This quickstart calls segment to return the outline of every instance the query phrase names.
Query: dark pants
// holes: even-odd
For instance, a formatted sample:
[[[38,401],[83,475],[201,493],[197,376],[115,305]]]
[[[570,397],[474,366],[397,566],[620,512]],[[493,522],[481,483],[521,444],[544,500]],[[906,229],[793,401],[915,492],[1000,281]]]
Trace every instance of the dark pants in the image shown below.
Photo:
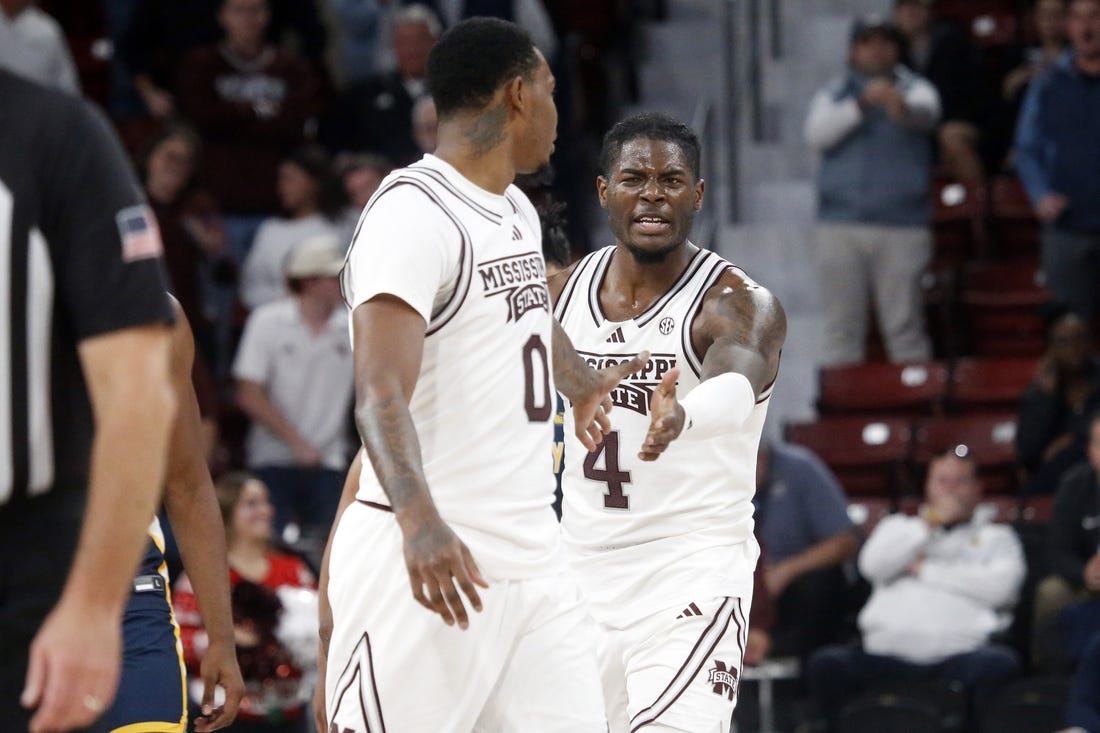
[[[1080,665],[1074,678],[1067,709],[1066,725],[1079,727],[1091,733],[1100,732],[1100,635],[1096,635],[1086,647]]]
[[[839,641],[844,615],[847,584],[841,567],[832,567],[805,573],[789,584],[777,600],[775,606],[776,619],[772,632],[772,656],[797,656],[805,660],[813,651],[823,646]]]
[[[934,664],[916,664],[893,657],[869,654],[856,646],[832,646],[821,649],[810,657],[806,675],[812,698],[833,731],[837,730],[839,715],[844,706],[861,692],[877,684],[914,680],[939,680],[949,683],[960,683],[971,696],[971,708],[979,719],[987,704],[1008,681],[1020,675],[1022,667],[1019,657],[1015,651],[1001,645],[987,644],[972,652],[955,655]]]
[[[83,516],[83,493],[52,491],[17,507],[7,506],[0,509],[0,715],[0,731],[27,731],[33,711],[24,710],[19,700],[25,682],[30,644],[46,616],[58,600],[70,566]]]
[[[1056,301],[1061,303],[1091,322],[1097,314],[1097,284],[1100,280],[1100,233],[1083,233],[1048,226],[1043,229],[1041,258],[1047,286]]]
[[[297,521],[302,530],[303,536],[327,536],[335,517],[343,487],[344,475],[337,471],[320,467],[300,467],[266,466],[254,469],[254,473],[267,485],[275,512],[275,533],[280,536],[289,521]]]

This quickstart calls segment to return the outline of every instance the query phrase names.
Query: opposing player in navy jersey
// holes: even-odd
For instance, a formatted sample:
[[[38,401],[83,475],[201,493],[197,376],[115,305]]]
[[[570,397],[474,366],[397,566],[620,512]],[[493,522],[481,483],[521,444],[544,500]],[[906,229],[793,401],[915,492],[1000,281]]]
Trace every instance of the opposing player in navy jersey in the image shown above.
[[[199,408],[192,381],[195,342],[187,318],[176,299],[170,298],[177,318],[171,344],[171,378],[178,406],[171,433],[165,481],[164,504],[200,609],[206,641],[201,664],[203,694],[193,730],[203,733],[229,726],[236,714],[244,688],[237,662],[230,597],[226,542],[220,511],[203,449]],[[177,624],[171,602],[163,533],[158,519],[154,518],[149,528],[149,541],[123,616],[123,666],[117,697],[100,722],[110,733],[186,733],[188,714],[187,678]],[[215,706],[215,688],[219,686],[224,690],[224,702]]]
[[[743,662],[758,547],[753,537],[752,501],[757,450],[786,332],[785,314],[774,296],[717,254],[701,249],[688,240],[693,218],[703,202],[699,141],[684,124],[664,115],[642,114],[622,121],[605,136],[597,189],[616,244],[593,253],[550,282],[558,318],[580,355],[598,368],[650,354],[644,366],[613,390],[613,428],[594,453],[573,437],[570,412],[566,412],[563,533],[570,562],[599,630],[599,653],[608,721],[612,732],[722,733],[729,730]]]
[[[0,72],[0,626],[0,728],[6,731],[64,731],[91,725],[111,703],[119,677],[122,613],[160,494],[174,404],[169,375],[171,309],[157,228],[125,155],[105,118],[85,101]]]

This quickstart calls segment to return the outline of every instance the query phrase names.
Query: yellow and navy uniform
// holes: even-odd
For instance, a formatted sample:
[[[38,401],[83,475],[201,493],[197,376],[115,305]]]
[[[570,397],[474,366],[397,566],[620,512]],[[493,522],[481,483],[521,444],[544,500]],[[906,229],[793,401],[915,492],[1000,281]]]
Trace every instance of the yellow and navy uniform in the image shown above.
[[[158,519],[154,518],[149,529],[149,542],[134,582],[123,620],[123,663],[118,693],[112,706],[100,722],[110,733],[184,733],[187,729],[186,675],[179,629],[171,604],[164,535]]]

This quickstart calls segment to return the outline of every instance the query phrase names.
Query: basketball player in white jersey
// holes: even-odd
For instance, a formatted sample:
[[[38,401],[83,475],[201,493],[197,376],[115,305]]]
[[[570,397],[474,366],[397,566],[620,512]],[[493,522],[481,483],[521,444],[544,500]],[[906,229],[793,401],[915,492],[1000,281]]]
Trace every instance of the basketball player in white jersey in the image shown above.
[[[570,561],[598,628],[601,671],[611,733],[655,732],[714,733],[729,731],[742,665],[758,547],[753,537],[752,500],[758,443],[787,328],[778,299],[719,256],[687,241],[694,214],[702,207],[704,185],[699,176],[699,141],[689,128],[666,115],[644,114],[622,121],[605,136],[597,189],[616,241],[550,281],[558,318],[581,356],[595,367],[606,367],[650,351],[646,365],[613,391],[613,428],[596,452],[588,453],[571,435],[570,414],[566,414],[563,531]]]
[[[356,419],[367,457],[355,498],[342,512],[328,551],[327,590],[332,619],[325,678],[326,729],[344,731],[605,733],[606,728],[590,625],[558,549],[558,526],[551,508],[554,486],[549,459],[555,386],[574,401],[581,443],[593,448],[607,425],[603,402],[621,377],[641,367],[640,360],[597,375],[576,354],[551,317],[537,217],[528,199],[511,184],[516,172],[531,172],[549,161],[557,125],[552,73],[525,33],[510,22],[477,18],[458,24],[442,37],[429,56],[426,80],[439,114],[438,151],[387,177],[365,209],[349,250],[342,283],[350,308],[357,391]]]

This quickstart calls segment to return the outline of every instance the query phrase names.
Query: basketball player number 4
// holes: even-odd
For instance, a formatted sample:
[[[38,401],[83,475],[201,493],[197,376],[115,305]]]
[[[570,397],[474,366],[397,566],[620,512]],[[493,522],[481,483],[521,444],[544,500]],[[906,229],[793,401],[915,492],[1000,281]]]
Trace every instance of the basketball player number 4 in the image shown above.
[[[590,480],[604,483],[608,486],[604,498],[604,508],[623,510],[629,509],[629,498],[623,491],[625,485],[631,482],[631,472],[621,470],[619,466],[619,431],[611,431],[605,435],[603,440],[594,452],[588,453],[583,464],[583,475]],[[603,457],[603,468],[598,467],[597,462]]]

